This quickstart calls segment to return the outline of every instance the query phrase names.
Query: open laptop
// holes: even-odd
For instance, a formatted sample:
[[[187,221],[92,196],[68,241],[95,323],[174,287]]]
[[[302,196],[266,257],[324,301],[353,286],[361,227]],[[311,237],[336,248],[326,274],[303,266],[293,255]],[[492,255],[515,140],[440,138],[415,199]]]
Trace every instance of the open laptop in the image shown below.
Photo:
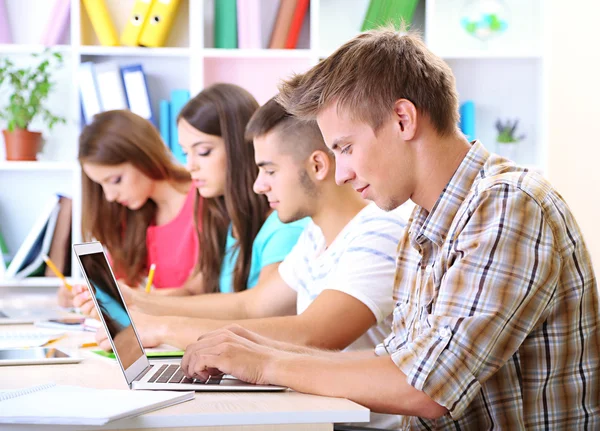
[[[199,391],[280,391],[288,388],[270,385],[256,385],[245,382],[228,375],[214,376],[205,382],[185,377],[179,366],[180,361],[172,362],[163,361],[155,363],[149,362],[122,296],[117,283],[102,246],[99,242],[83,243],[72,246],[86,280],[99,315],[106,330],[108,337],[130,389],[137,389]]]

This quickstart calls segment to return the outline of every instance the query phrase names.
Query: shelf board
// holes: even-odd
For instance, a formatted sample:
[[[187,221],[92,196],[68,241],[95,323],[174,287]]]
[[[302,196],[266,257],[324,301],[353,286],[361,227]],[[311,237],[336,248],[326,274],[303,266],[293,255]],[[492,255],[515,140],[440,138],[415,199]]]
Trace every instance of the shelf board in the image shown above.
[[[533,60],[542,59],[542,53],[524,52],[519,52],[515,51],[507,52],[479,51],[471,51],[441,52],[434,52],[445,60],[461,59],[490,60]]]
[[[25,54],[40,53],[48,47],[40,44],[0,44],[0,54]],[[68,53],[72,49],[70,45],[55,45],[49,48],[54,52]]]
[[[60,161],[0,161],[0,172],[3,171],[73,171],[80,165],[76,162]]]
[[[79,46],[79,51],[82,55],[103,56],[122,56],[145,57],[185,57],[189,55],[190,49],[186,47],[164,47],[158,48],[130,47],[118,46],[114,47],[100,46]]]
[[[304,58],[308,59],[315,56],[315,51],[308,49],[228,49],[206,48],[201,51],[204,58],[254,58],[258,59],[283,58]]]

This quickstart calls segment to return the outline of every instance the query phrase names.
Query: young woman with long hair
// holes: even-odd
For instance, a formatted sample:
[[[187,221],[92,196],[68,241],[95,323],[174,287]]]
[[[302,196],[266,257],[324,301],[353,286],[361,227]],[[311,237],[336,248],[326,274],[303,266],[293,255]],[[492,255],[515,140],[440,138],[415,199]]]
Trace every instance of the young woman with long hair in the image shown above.
[[[150,265],[154,263],[156,268],[153,284],[157,289],[183,287],[187,289],[197,273],[199,254],[197,232],[193,222],[194,201],[197,193],[185,168],[175,163],[156,129],[151,123],[127,110],[114,110],[97,114],[91,123],[84,128],[79,139],[79,159],[82,169],[82,236],[85,241],[98,240],[107,248],[116,277],[129,285],[138,285],[148,273]],[[70,296],[66,289],[61,288],[59,294],[61,305],[68,305]],[[172,294],[183,293],[183,289],[163,289]]]

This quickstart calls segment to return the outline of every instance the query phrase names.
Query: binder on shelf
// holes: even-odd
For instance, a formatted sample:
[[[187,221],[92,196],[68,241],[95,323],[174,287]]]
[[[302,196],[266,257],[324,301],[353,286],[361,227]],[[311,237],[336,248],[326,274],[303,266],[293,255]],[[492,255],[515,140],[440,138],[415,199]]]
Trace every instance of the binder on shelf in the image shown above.
[[[285,44],[285,49],[295,49],[297,45],[298,40],[307,11],[309,6],[310,0],[297,0],[296,7],[291,21],[289,30]]]
[[[102,111],[121,109],[128,109],[128,105],[126,97],[120,67],[115,63],[108,62],[104,63],[97,63],[93,65],[95,70],[96,84],[98,89],[102,89],[102,91],[98,91],[100,98],[100,103]]]
[[[82,2],[96,34],[102,46],[119,46],[119,40],[117,34],[106,5],[105,0],[82,0]]]
[[[95,75],[95,68],[93,62],[84,62],[80,64],[78,73],[80,94],[83,117],[83,123],[90,124],[93,118],[93,116],[102,111],[102,107]]]
[[[70,18],[70,0],[55,0],[54,6],[50,15],[45,29],[41,39],[41,44],[47,46],[51,46],[59,44],[64,41],[65,34],[69,26]]]
[[[6,5],[4,0],[0,0],[0,44],[8,44],[12,43],[12,39],[10,31],[9,23],[9,19]]]
[[[129,66],[121,67],[121,73],[123,80],[127,102],[130,110],[136,114],[150,121],[156,125],[152,111],[146,77],[141,64],[137,64]]]
[[[237,22],[238,48],[243,49],[258,49],[263,48],[262,44],[261,29],[261,0],[237,0]]]
[[[5,274],[6,278],[23,278],[32,275],[42,275],[45,264],[43,258],[44,255],[48,254],[54,233],[59,211],[59,195],[53,195],[40,212],[33,226],[24,240],[7,269]]]
[[[469,141],[476,139],[475,118],[475,106],[474,102],[469,100],[464,102],[460,107],[460,128],[463,133]]]
[[[2,231],[0,231],[0,278],[3,278],[6,270],[6,265],[9,264],[9,252],[8,247],[4,238],[2,234]]]
[[[238,47],[237,20],[237,9],[236,0],[222,0],[214,2],[214,44],[215,48],[234,49]]]
[[[361,31],[371,30],[380,26],[391,24],[398,28],[401,22],[405,22],[408,26],[410,25],[419,0],[386,1],[380,0],[371,0],[362,26]]]
[[[7,391],[0,394],[0,423],[8,424],[55,425],[79,425],[100,426],[115,420],[134,416],[190,400],[194,398],[194,392],[156,391],[133,391],[125,389],[100,389],[72,386],[57,385],[52,383],[17,390]]]
[[[128,20],[122,33],[120,39],[121,44],[125,46],[139,46],[139,39],[143,29],[146,24],[150,11],[152,0],[136,0],[131,13],[129,20]]]
[[[298,0],[281,0],[272,32],[269,44],[269,48],[274,49],[281,49],[285,48],[285,45],[296,6]]]
[[[170,142],[171,150],[174,156],[181,164],[186,165],[186,157],[179,143],[177,125],[177,116],[181,110],[190,99],[190,94],[189,90],[181,89],[176,89],[171,92],[170,127]]]
[[[170,142],[170,101],[162,99],[159,103],[159,130],[163,141],[168,148],[172,149]]]
[[[143,27],[139,40],[139,45],[147,47],[160,47],[164,46],[168,35],[172,27],[176,15],[180,0],[154,0],[151,5],[149,15]]]
[[[370,0],[363,23],[361,28],[361,32],[362,32],[376,28],[379,24],[378,23],[378,18],[380,14],[380,10],[383,2],[380,0]]]
[[[58,205],[59,207],[56,224],[49,250],[48,256],[58,269],[66,276],[71,276],[71,245],[72,231],[71,227],[72,219],[72,199],[65,196],[60,196]],[[56,275],[50,268],[46,267],[45,274],[46,277],[56,277]]]

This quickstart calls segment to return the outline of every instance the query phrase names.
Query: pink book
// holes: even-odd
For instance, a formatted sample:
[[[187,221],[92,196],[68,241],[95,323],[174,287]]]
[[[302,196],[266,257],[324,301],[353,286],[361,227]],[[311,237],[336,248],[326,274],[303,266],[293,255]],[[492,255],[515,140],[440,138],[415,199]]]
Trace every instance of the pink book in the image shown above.
[[[0,44],[8,44],[12,43],[12,40],[8,21],[8,15],[6,6],[4,0],[0,0]]]
[[[41,43],[46,46],[51,46],[59,44],[64,41],[64,37],[70,21],[70,0],[55,0],[54,6],[49,18],[44,32],[42,35]]]
[[[261,0],[237,0],[238,49],[259,49],[264,47],[261,44],[261,18],[260,14]]]

